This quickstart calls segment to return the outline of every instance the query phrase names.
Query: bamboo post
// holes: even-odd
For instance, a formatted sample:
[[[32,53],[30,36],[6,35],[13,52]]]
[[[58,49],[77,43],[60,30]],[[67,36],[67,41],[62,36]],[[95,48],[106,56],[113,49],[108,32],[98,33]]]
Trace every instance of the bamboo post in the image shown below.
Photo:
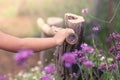
[[[61,56],[66,52],[70,52],[76,50],[74,49],[78,49],[79,51],[80,47],[80,46],[83,41],[83,33],[84,19],[83,17],[73,14],[69,13],[66,13],[65,15],[65,19],[66,27],[69,28],[73,29],[75,32],[76,36],[74,35],[70,35],[63,44],[56,47],[55,56],[56,61],[56,65],[57,71],[59,78],[58,80],[68,80],[69,74],[68,69],[67,71],[67,67],[66,69],[63,64],[64,62],[61,61]],[[79,68],[78,67],[77,65],[73,65],[72,68],[73,72],[77,72]],[[76,41],[72,44],[69,44],[67,41],[67,39],[71,41]],[[77,79],[80,80],[80,79],[81,78]],[[76,37],[77,35],[77,39]]]
[[[52,26],[56,26],[61,28],[62,26],[63,28],[63,18],[59,17],[48,17],[47,22],[48,25]]]
[[[55,35],[57,31],[61,29],[63,24],[63,19],[59,17],[50,17],[48,18],[46,24],[45,22],[42,18],[38,18],[38,21],[37,22],[39,27],[42,32],[41,38],[42,37],[50,37]],[[54,55],[53,57],[54,53],[53,55],[54,51],[54,48],[50,48],[52,49],[45,50],[40,52],[40,59],[42,62],[43,67],[47,64],[53,61],[56,61],[53,59]]]

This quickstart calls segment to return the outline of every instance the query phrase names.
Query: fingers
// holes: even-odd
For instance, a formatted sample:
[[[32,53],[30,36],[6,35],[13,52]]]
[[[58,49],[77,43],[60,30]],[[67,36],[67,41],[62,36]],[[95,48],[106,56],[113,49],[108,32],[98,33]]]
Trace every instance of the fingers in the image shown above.
[[[53,30],[54,35],[58,32],[64,28],[60,28],[53,26],[51,28],[52,32]]]
[[[67,28],[66,29],[67,31],[66,32],[67,36],[70,34],[75,33],[73,29]]]
[[[68,29],[68,33],[75,33],[73,29]]]
[[[66,42],[72,45],[76,43],[77,43],[78,39],[78,37],[75,33],[73,29],[67,29]]]
[[[37,21],[38,26],[43,26],[45,23],[43,19],[42,18],[38,18]]]

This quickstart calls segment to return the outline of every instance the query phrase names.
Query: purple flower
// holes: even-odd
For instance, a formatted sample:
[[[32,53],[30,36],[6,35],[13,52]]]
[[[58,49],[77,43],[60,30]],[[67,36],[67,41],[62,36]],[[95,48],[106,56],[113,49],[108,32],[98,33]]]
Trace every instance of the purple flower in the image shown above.
[[[116,58],[115,56],[116,60],[120,60],[120,54],[117,54]]]
[[[15,54],[14,58],[17,63],[23,66],[25,66],[25,61],[33,54],[33,50],[19,50],[18,53]]]
[[[79,60],[78,58],[79,62],[84,63],[82,62],[88,61],[88,57],[86,56],[82,56],[84,57],[80,57]]]
[[[82,43],[84,44],[81,44],[81,46],[83,49],[87,47],[88,45],[86,43]]]
[[[100,66],[98,68],[98,69],[103,70],[103,69],[107,69],[107,65],[104,63],[100,64]]]
[[[86,53],[93,53],[94,52],[94,48],[90,46],[89,47],[86,43],[82,43],[84,44],[81,44],[82,51]]]
[[[120,38],[120,34],[114,33],[112,33],[114,39],[119,40]]]
[[[109,37],[112,39],[119,40],[120,40],[120,34],[118,34],[114,32],[112,34],[111,33]]]
[[[71,65],[76,63],[78,61],[76,60],[77,54],[71,53],[67,52],[69,53],[62,54],[64,55],[60,58],[65,62],[65,66],[67,67],[69,66],[70,68]],[[68,66],[66,66],[66,65],[67,65]]]
[[[78,77],[76,73],[71,73],[70,76],[72,78],[77,78]]]
[[[115,46],[117,51],[120,51],[120,42],[116,42],[116,46]]]
[[[65,62],[65,67],[69,68],[69,66],[70,68],[72,64],[70,63]]]
[[[82,9],[81,13],[85,14],[88,13],[88,8],[83,8],[85,9]]]
[[[112,41],[112,40],[110,36],[106,38],[106,42],[109,43]]]
[[[92,61],[86,61],[82,63],[84,64],[83,65],[89,68],[93,67],[94,65]]]
[[[100,28],[100,26],[96,23],[95,23],[92,29],[94,31],[98,31]]]
[[[108,67],[108,70],[115,69],[117,67],[116,63],[112,63],[114,64],[110,64]]]
[[[87,40],[89,40],[93,39],[97,40],[98,38],[97,34],[92,34],[94,33],[91,34],[87,36]]]
[[[1,76],[0,75],[0,80],[6,80],[5,77]]]
[[[97,26],[95,26],[91,29],[94,31],[98,31],[99,29],[99,27]]]
[[[48,65],[44,68],[44,72],[47,74],[54,74],[56,70],[55,67],[55,65],[54,64],[50,64]]]
[[[103,50],[99,50],[98,52],[99,54],[103,54]]]
[[[76,54],[80,57],[84,56],[84,52],[81,50],[75,50],[75,51],[71,53]]]
[[[41,80],[51,80],[53,79],[49,76],[44,76],[39,79]]]
[[[114,45],[111,47],[110,47],[109,51],[114,54],[117,54],[115,53],[119,54],[120,52],[120,43],[116,41],[115,45]]]
[[[116,53],[116,49],[115,46],[111,46],[113,47],[110,47],[109,51],[112,53]]]

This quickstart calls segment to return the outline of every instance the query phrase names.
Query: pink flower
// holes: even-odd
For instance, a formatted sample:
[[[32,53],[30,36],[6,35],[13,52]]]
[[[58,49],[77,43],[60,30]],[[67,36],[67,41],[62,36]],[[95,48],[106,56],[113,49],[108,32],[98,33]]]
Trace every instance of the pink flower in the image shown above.
[[[88,61],[88,57],[86,56],[82,56],[84,57],[80,57],[79,60],[78,58],[79,62],[84,63],[82,62]]]
[[[54,64],[50,64],[48,65],[44,68],[44,72],[47,74],[54,74],[56,70],[55,67],[55,65]]]
[[[112,63],[114,64],[110,64],[108,67],[108,70],[114,69],[118,66],[117,65],[116,63]]]
[[[25,63],[28,58],[34,54],[34,51],[32,50],[19,50],[14,56],[15,61],[20,65],[25,66],[27,64]]]
[[[89,68],[94,66],[93,62],[91,61],[86,61],[82,63],[84,64],[84,65]]]
[[[99,64],[101,65],[97,68],[102,70],[104,69],[107,69],[107,65],[105,63],[101,63],[103,64]]]
[[[92,46],[88,46],[86,43],[82,43],[84,44],[81,44],[82,51],[86,53],[93,53],[94,52],[94,48]]]
[[[44,76],[39,79],[41,80],[51,80],[53,79],[49,76]]]
[[[120,60],[120,54],[117,54],[116,58],[115,56],[116,60]]]
[[[71,73],[70,76],[72,78],[77,78],[78,77],[76,73]]]
[[[81,13],[85,14],[88,13],[88,8],[83,8],[85,9],[82,9]]]
[[[99,27],[97,26],[95,26],[91,29],[94,31],[98,31],[99,29]]]
[[[4,78],[1,74],[0,76],[0,80],[6,80],[5,77]]]
[[[103,53],[103,50],[99,50],[98,53],[101,54]]]
[[[69,67],[73,64],[76,64],[77,63],[76,56],[77,58],[77,54],[72,53],[68,52],[64,54],[63,55],[61,58],[65,63],[66,68],[67,67]]]

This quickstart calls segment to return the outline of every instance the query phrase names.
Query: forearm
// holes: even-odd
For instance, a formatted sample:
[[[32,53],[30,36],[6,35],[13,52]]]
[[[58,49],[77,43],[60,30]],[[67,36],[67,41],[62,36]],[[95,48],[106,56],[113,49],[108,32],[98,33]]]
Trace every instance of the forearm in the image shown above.
[[[0,49],[6,50],[9,51],[15,52],[20,49],[21,45],[21,43],[22,39],[20,38],[16,38],[18,37],[13,36],[0,32]]]
[[[0,33],[0,49],[1,49],[9,51],[16,52],[19,50],[24,49],[31,49],[35,51],[39,51],[53,47],[57,45],[55,39],[53,38],[20,38],[13,36],[5,34],[1,32]]]
[[[5,34],[1,32],[0,33],[0,49],[8,50],[9,51],[13,51],[15,52],[22,49],[30,49],[35,51],[39,51],[53,47],[57,45],[59,45],[63,43],[65,39],[68,35],[68,34],[73,33],[75,32],[71,29],[63,29],[61,30],[55,34],[55,36],[51,38],[20,38],[13,36]]]
[[[23,39],[22,40],[22,44],[21,49],[31,49],[35,51],[39,51],[44,50],[50,48],[51,48],[57,45],[57,44],[54,38],[25,38]]]
[[[57,45],[54,39],[52,38],[17,38],[19,39],[15,39],[12,41],[13,40],[3,41],[5,42],[0,44],[2,45],[4,45],[0,48],[8,51],[17,52],[19,50],[26,49],[30,49],[35,51],[35,52],[43,50],[50,48],[51,48]]]

